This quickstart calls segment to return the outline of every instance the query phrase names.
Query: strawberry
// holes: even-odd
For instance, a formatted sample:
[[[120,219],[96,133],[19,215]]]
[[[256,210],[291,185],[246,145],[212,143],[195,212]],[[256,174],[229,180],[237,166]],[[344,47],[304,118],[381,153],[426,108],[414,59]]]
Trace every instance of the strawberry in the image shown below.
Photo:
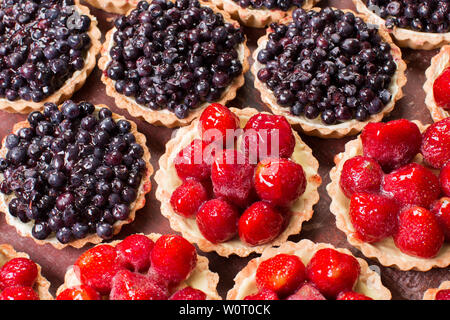
[[[213,243],[220,243],[225,242],[233,238],[238,232],[239,212],[231,205],[225,201],[220,199],[214,199],[204,203],[198,211],[196,219],[199,230],[206,239]]]
[[[435,168],[442,168],[446,162],[450,161],[450,118],[446,118],[429,126],[423,134],[422,146],[421,147],[422,154],[426,163],[427,164]]]
[[[402,166],[410,162],[420,150],[422,138],[420,131],[416,124],[404,119],[400,119],[384,123],[369,123],[363,130],[361,136],[363,147],[364,156],[372,158],[379,163],[384,170],[389,172]]]
[[[84,285],[80,285],[70,288],[68,288],[63,291],[57,296],[57,300],[101,300],[101,297],[98,292],[91,288],[91,287]]]
[[[450,289],[443,289],[438,291],[435,297],[435,300],[450,300]]]
[[[307,282],[307,283],[303,284],[295,293],[289,296],[286,300],[326,300],[326,299],[320,292],[317,288],[315,288],[313,284]]]
[[[105,295],[109,293],[111,289],[111,281],[115,274],[120,270],[124,268],[120,263],[120,258],[115,248],[107,244],[96,246],[83,253],[74,264],[74,270],[82,284],[88,285],[101,294]]]
[[[255,171],[254,180],[255,188],[258,195],[261,199],[277,206],[289,206],[301,196],[305,192],[306,186],[306,178],[302,166],[288,159],[280,158],[267,158],[259,163]]]
[[[353,227],[355,228],[358,238],[366,242],[376,242],[381,240],[386,237],[390,236],[395,232],[397,221],[397,216],[400,208],[394,200],[381,195],[362,193],[354,193],[351,199],[349,213]]]
[[[16,286],[11,286],[6,288],[1,292],[0,296],[0,300],[40,300],[38,295],[37,294],[31,287],[27,286],[18,285]]]
[[[31,260],[27,258],[13,258],[3,265],[3,266],[0,270],[0,290],[4,289],[11,286],[23,286],[32,287],[37,277],[38,273],[38,269],[36,264]]]
[[[110,300],[168,300],[168,289],[157,285],[153,283],[144,275],[138,273],[134,273],[128,270],[120,270],[114,277],[112,281],[112,287],[110,295]]]
[[[151,267],[164,278],[171,282],[172,284],[176,284],[186,279],[195,267],[197,262],[197,254],[194,246],[181,236],[175,235],[162,235],[155,243],[155,245],[151,253]]]
[[[443,167],[440,172],[439,180],[440,182],[441,189],[446,196],[450,197],[450,161],[448,161]]]
[[[434,214],[424,208],[418,207],[412,207],[401,212],[399,216],[399,224],[397,233],[394,236],[394,241],[397,247],[403,252],[407,254],[417,256],[423,258],[431,258],[437,255],[444,242],[444,235]]]
[[[233,134],[235,129],[239,128],[240,121],[238,117],[225,106],[217,103],[213,103],[206,108],[202,113],[199,120],[199,130],[202,138],[206,143],[210,143],[214,141],[221,141],[226,142],[227,134]]]
[[[365,295],[352,291],[345,291],[347,292],[342,292],[338,294],[337,299],[338,300],[373,300],[373,299]]]
[[[195,138],[191,143],[180,151],[176,157],[174,161],[174,165],[178,176],[181,180],[185,181],[190,178],[200,181],[206,180],[210,177],[212,157],[212,153],[213,151],[209,145],[201,140]]]
[[[188,286],[175,292],[169,299],[170,300],[206,300],[207,297],[205,293],[202,291]]]
[[[187,180],[175,190],[172,194],[170,201],[172,207],[175,212],[180,215],[187,218],[194,216],[197,212],[199,208],[204,202],[208,200],[208,195],[206,190],[203,185],[199,182],[194,180]]]
[[[260,200],[251,205],[242,215],[239,220],[238,227],[240,239],[246,243],[253,246],[267,243],[275,239],[280,233],[284,224],[284,219],[283,215],[269,204]]]
[[[116,245],[116,249],[120,258],[121,264],[132,270],[136,272],[143,272],[147,271],[150,266],[150,255],[152,250],[154,246],[154,242],[150,239],[143,235],[135,234],[129,236],[122,241]]]
[[[374,160],[370,158],[362,156],[357,156],[346,161],[343,166],[340,178],[340,186],[345,195],[349,198],[355,193],[357,192],[376,193],[380,191],[381,184],[383,176],[383,171],[379,164]]]
[[[450,198],[446,197],[444,197],[437,201],[432,205],[431,210],[434,213],[441,228],[444,233],[446,241],[450,243]]]
[[[446,110],[450,110],[450,68],[447,67],[441,74],[434,82],[433,87],[433,94],[437,105],[442,108]]]
[[[263,288],[259,292],[245,297],[244,300],[279,300],[279,299],[276,293],[273,291],[272,290]]]
[[[305,279],[305,267],[300,258],[294,255],[283,254],[279,254],[262,262],[259,264],[256,274],[256,284],[259,290],[266,289],[272,290],[280,297],[285,297],[295,291]]]
[[[312,258],[307,266],[307,277],[326,298],[335,299],[340,292],[352,290],[352,289],[358,278],[360,273],[360,266],[357,260],[352,256],[330,248],[325,248],[317,251]]]
[[[411,163],[401,168],[396,170],[385,176],[384,180],[383,189],[387,192],[400,203],[404,205],[416,205],[428,208],[439,196],[441,192],[438,178],[430,170],[419,164],[415,163]]]

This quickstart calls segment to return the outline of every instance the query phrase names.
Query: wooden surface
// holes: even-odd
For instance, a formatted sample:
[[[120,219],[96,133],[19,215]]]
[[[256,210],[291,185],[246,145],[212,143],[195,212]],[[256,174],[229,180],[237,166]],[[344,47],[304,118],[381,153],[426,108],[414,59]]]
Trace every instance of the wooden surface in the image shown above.
[[[329,183],[329,172],[333,165],[333,157],[344,150],[344,145],[350,138],[335,140],[324,140],[302,135],[303,139],[312,149],[320,164],[319,172],[323,180],[320,190],[320,202],[316,205],[313,218],[303,225],[302,233],[289,239],[296,242],[305,237],[316,242],[327,242],[339,247],[347,247],[358,257],[362,257],[358,250],[348,244],[344,234],[336,228],[334,216],[329,211],[330,200],[324,187]],[[63,281],[66,270],[87,247],[79,250],[71,248],[56,250],[50,245],[40,246],[30,239],[20,237],[13,228],[5,223],[4,215],[0,215],[0,243],[8,243],[14,246],[16,250],[26,252],[43,267],[43,273],[52,284],[51,290],[53,294]],[[431,118],[424,104],[424,93],[422,87],[425,80],[424,73],[436,51],[414,51],[406,49],[403,53],[408,66],[407,74],[408,82],[404,90],[406,95],[397,105],[393,113],[386,120],[403,118],[420,120],[425,123],[431,123]],[[382,267],[374,260],[366,259],[370,265],[380,267],[383,282],[391,291],[394,299],[421,299],[425,290],[430,287],[436,287],[444,280],[450,280],[450,269],[435,269],[425,273],[413,271],[404,272],[391,268]],[[130,225],[125,226],[115,239],[121,239],[133,233],[172,233],[168,222],[160,213],[160,204],[155,198],[155,184],[152,178],[153,189],[147,198],[146,207],[139,211],[135,221]],[[233,278],[255,255],[245,258],[232,257],[225,259],[214,253],[199,253],[209,257],[210,269],[220,274],[219,293],[223,298],[233,285]],[[107,105],[115,112],[131,118],[125,111],[116,107],[114,101],[106,95],[104,86],[100,80],[101,72],[96,68],[82,89],[72,97],[76,101],[87,100],[95,104],[103,103]],[[137,122],[139,131],[146,135],[151,153],[153,166],[157,171],[159,158],[164,152],[166,143],[170,138],[173,130],[161,127],[155,127],[137,119],[132,119]],[[260,100],[260,96],[253,86],[253,78],[248,71],[245,86],[238,91],[238,97],[227,106],[240,107],[253,107],[262,110],[267,110]],[[25,115],[11,114],[0,111],[0,139],[9,133],[14,123],[25,119]],[[93,8],[92,13],[97,16],[103,34],[112,27],[114,15],[106,14]],[[255,49],[257,39],[263,34],[265,30],[246,28],[246,32],[251,50]],[[319,5],[355,9],[350,0],[322,0]]]

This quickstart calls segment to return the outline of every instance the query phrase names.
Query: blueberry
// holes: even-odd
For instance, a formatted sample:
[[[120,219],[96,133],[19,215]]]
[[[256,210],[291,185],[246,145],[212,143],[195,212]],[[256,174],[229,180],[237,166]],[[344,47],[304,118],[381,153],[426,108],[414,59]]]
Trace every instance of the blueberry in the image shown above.
[[[56,232],[56,236],[57,240],[63,244],[66,244],[70,242],[73,238],[73,234],[70,228],[66,227],[62,227]]]
[[[113,228],[111,224],[105,223],[98,223],[96,227],[96,231],[98,236],[99,236],[103,239],[108,240],[106,239],[111,239],[113,235]]]

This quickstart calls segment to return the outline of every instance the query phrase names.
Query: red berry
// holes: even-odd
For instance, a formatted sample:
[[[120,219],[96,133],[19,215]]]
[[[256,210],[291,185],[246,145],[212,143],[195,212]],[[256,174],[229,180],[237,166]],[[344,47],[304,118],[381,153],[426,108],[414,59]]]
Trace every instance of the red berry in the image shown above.
[[[37,294],[31,287],[18,285],[19,286],[14,286],[8,287],[3,290],[0,295],[0,300],[40,300],[38,295]]]
[[[289,158],[293,153],[295,145],[295,139],[290,125],[284,116],[259,113],[251,117],[244,128],[244,133],[241,148],[245,155],[251,159],[251,163],[255,163],[267,157],[276,157]]]
[[[442,108],[448,110],[450,110],[450,89],[449,91],[450,85],[450,68],[446,68],[443,72],[435,81],[433,85],[433,94],[437,105]]]
[[[393,198],[403,205],[416,205],[428,208],[439,196],[441,192],[439,185],[439,180],[433,172],[423,166],[416,163],[411,163],[401,168],[396,170],[385,176],[383,188],[387,192],[391,194]]]
[[[296,290],[305,279],[305,267],[299,256],[284,254],[279,254],[262,262],[259,264],[256,274],[256,284],[259,290],[266,289],[274,291],[278,296],[283,297],[287,296]]]
[[[439,290],[436,295],[435,298],[435,300],[450,300],[450,289],[446,289],[444,290]]]
[[[395,232],[397,221],[397,216],[400,208],[397,203],[393,200],[380,195],[361,193],[354,193],[351,199],[349,212],[352,224],[356,231],[357,235],[362,241],[369,242],[376,242],[381,240],[386,237],[391,236]]]
[[[286,300],[326,300],[326,299],[314,285],[310,283],[307,282],[301,286],[295,293],[286,298]]]
[[[245,207],[250,204],[253,196],[252,189],[253,187],[252,182],[254,171],[254,166],[249,164],[241,152],[233,149],[227,149],[216,155],[214,159],[211,171],[211,177],[215,195],[219,198],[223,198],[233,204],[240,207]]]
[[[63,291],[57,296],[57,300],[101,300],[101,296],[95,290],[88,286],[84,285],[81,285],[70,288],[68,288]]]
[[[369,297],[359,293],[352,291],[349,291],[345,292],[338,293],[337,300],[373,300],[373,299]]]
[[[251,205],[242,215],[239,220],[238,226],[240,239],[246,243],[254,246],[267,243],[275,239],[280,233],[284,224],[284,219],[283,215],[269,204],[260,200]]]
[[[296,200],[305,192],[306,186],[306,178],[302,166],[288,159],[280,158],[267,158],[259,163],[255,171],[255,188],[258,195],[262,200],[265,200],[274,205],[283,206],[288,206]]]
[[[194,216],[197,212],[199,208],[204,202],[208,200],[208,195],[206,190],[203,185],[199,182],[194,180],[187,180],[175,190],[172,194],[170,201],[172,207],[174,211],[178,214],[187,218]]]
[[[210,143],[214,141],[220,141],[221,139],[225,142],[227,134],[233,133],[239,126],[240,122],[238,117],[225,106],[221,105],[217,103],[213,103],[206,108],[202,113],[200,117],[199,124],[199,129],[202,137],[205,142]]]
[[[445,238],[447,242],[450,242],[450,198],[446,197],[444,197],[437,201],[432,205],[431,210],[434,213],[441,228],[444,233]]]
[[[444,235],[434,214],[424,208],[418,207],[413,207],[403,211],[399,214],[398,230],[394,237],[395,244],[404,253],[424,258],[431,258],[437,255],[444,242]]]
[[[144,275],[138,273],[134,273],[128,270],[120,270],[114,277],[112,281],[112,289],[110,295],[110,300],[167,300],[168,296],[168,289],[157,285],[153,283]]]
[[[237,234],[238,230],[239,212],[234,207],[223,200],[218,199],[214,199],[204,203],[201,207],[196,218],[198,227],[203,236],[212,243],[220,243],[225,242],[233,238]]]
[[[212,155],[213,149],[206,143],[198,139],[194,139],[191,144],[182,149],[178,154],[174,161],[174,165],[177,172],[178,177],[184,181],[189,178],[196,179],[194,180],[202,181],[209,178],[211,170]]]
[[[25,258],[13,258],[5,264],[3,266],[0,270],[0,290],[4,289],[11,286],[23,286],[32,287],[37,277],[38,273],[38,269],[36,264],[32,260]]]
[[[116,245],[116,249],[119,255],[121,262],[121,264],[134,271],[139,272],[143,272],[147,271],[150,266],[150,255],[152,250],[154,246],[154,242],[150,239],[144,235],[134,234],[136,235],[131,235],[126,238],[118,244]]]
[[[340,186],[345,195],[350,199],[353,193],[360,192],[375,193],[379,192],[383,176],[383,171],[379,164],[374,160],[370,158],[362,156],[357,156],[346,161],[343,166],[340,181]]]
[[[101,294],[105,295],[109,293],[111,289],[111,283],[112,279],[117,272],[124,268],[120,263],[120,259],[115,248],[109,245],[98,245],[83,253],[74,264],[74,270],[82,284],[88,285]]]
[[[450,161],[446,163],[441,170],[439,178],[440,182],[441,189],[446,196],[450,197]]]
[[[422,138],[420,131],[416,124],[404,119],[400,119],[384,123],[368,123],[362,132],[361,136],[363,147],[364,155],[372,158],[378,162],[385,171],[390,171],[398,168],[410,162],[420,150]]]
[[[279,299],[276,293],[273,291],[272,290],[263,288],[263,289],[258,292],[258,293],[246,296],[244,299],[245,300],[279,300]]]
[[[178,283],[186,279],[195,267],[197,262],[197,254],[194,246],[181,236],[175,235],[162,235],[156,242],[151,254],[151,262],[152,268],[164,278],[174,283]]]
[[[442,168],[446,162],[450,161],[450,117],[430,125],[423,134],[423,139],[421,149],[425,162],[429,165],[435,168]]]
[[[310,261],[307,267],[307,278],[312,281],[319,291],[326,297],[334,300],[341,291],[351,291],[359,276],[360,270],[360,266],[357,260],[353,256],[339,252],[336,250],[329,248],[325,248],[317,251]]]
[[[175,292],[169,299],[170,300],[206,300],[207,297],[205,293],[202,291],[188,286]]]

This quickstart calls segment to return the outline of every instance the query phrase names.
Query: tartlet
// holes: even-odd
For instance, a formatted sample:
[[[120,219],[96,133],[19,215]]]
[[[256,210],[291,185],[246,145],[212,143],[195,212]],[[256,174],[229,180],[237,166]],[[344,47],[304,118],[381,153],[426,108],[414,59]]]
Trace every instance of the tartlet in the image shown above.
[[[320,197],[317,190],[321,183],[321,179],[318,173],[318,162],[314,157],[310,148],[303,142],[298,134],[292,130],[295,138],[295,148],[291,158],[295,162],[301,164],[305,173],[307,184],[306,190],[295,202],[290,208],[292,215],[288,225],[276,239],[267,244],[252,246],[247,245],[238,238],[222,243],[215,244],[207,240],[200,232],[195,219],[182,217],[175,212],[170,203],[172,193],[183,181],[178,177],[174,165],[174,161],[179,152],[195,139],[201,137],[198,129],[199,121],[195,120],[190,126],[181,128],[177,131],[175,136],[166,145],[166,151],[159,161],[160,168],[155,175],[155,180],[158,185],[156,192],[156,197],[161,203],[161,213],[169,220],[171,228],[179,232],[192,243],[196,243],[201,250],[207,252],[214,251],[223,257],[233,254],[243,257],[253,252],[261,253],[267,246],[279,245],[286,241],[289,236],[300,232],[302,223],[311,219],[313,212],[313,207]],[[242,128],[253,115],[260,113],[255,109],[249,108],[241,109],[229,108],[238,117]]]
[[[436,300],[436,296],[439,291],[442,290],[450,290],[450,281],[443,281],[438,288],[431,288],[426,290],[423,297],[423,300]]]
[[[99,9],[103,10],[107,12],[119,14],[125,14],[131,9],[135,6],[136,6],[139,1],[140,0],[85,0],[85,2]]]

